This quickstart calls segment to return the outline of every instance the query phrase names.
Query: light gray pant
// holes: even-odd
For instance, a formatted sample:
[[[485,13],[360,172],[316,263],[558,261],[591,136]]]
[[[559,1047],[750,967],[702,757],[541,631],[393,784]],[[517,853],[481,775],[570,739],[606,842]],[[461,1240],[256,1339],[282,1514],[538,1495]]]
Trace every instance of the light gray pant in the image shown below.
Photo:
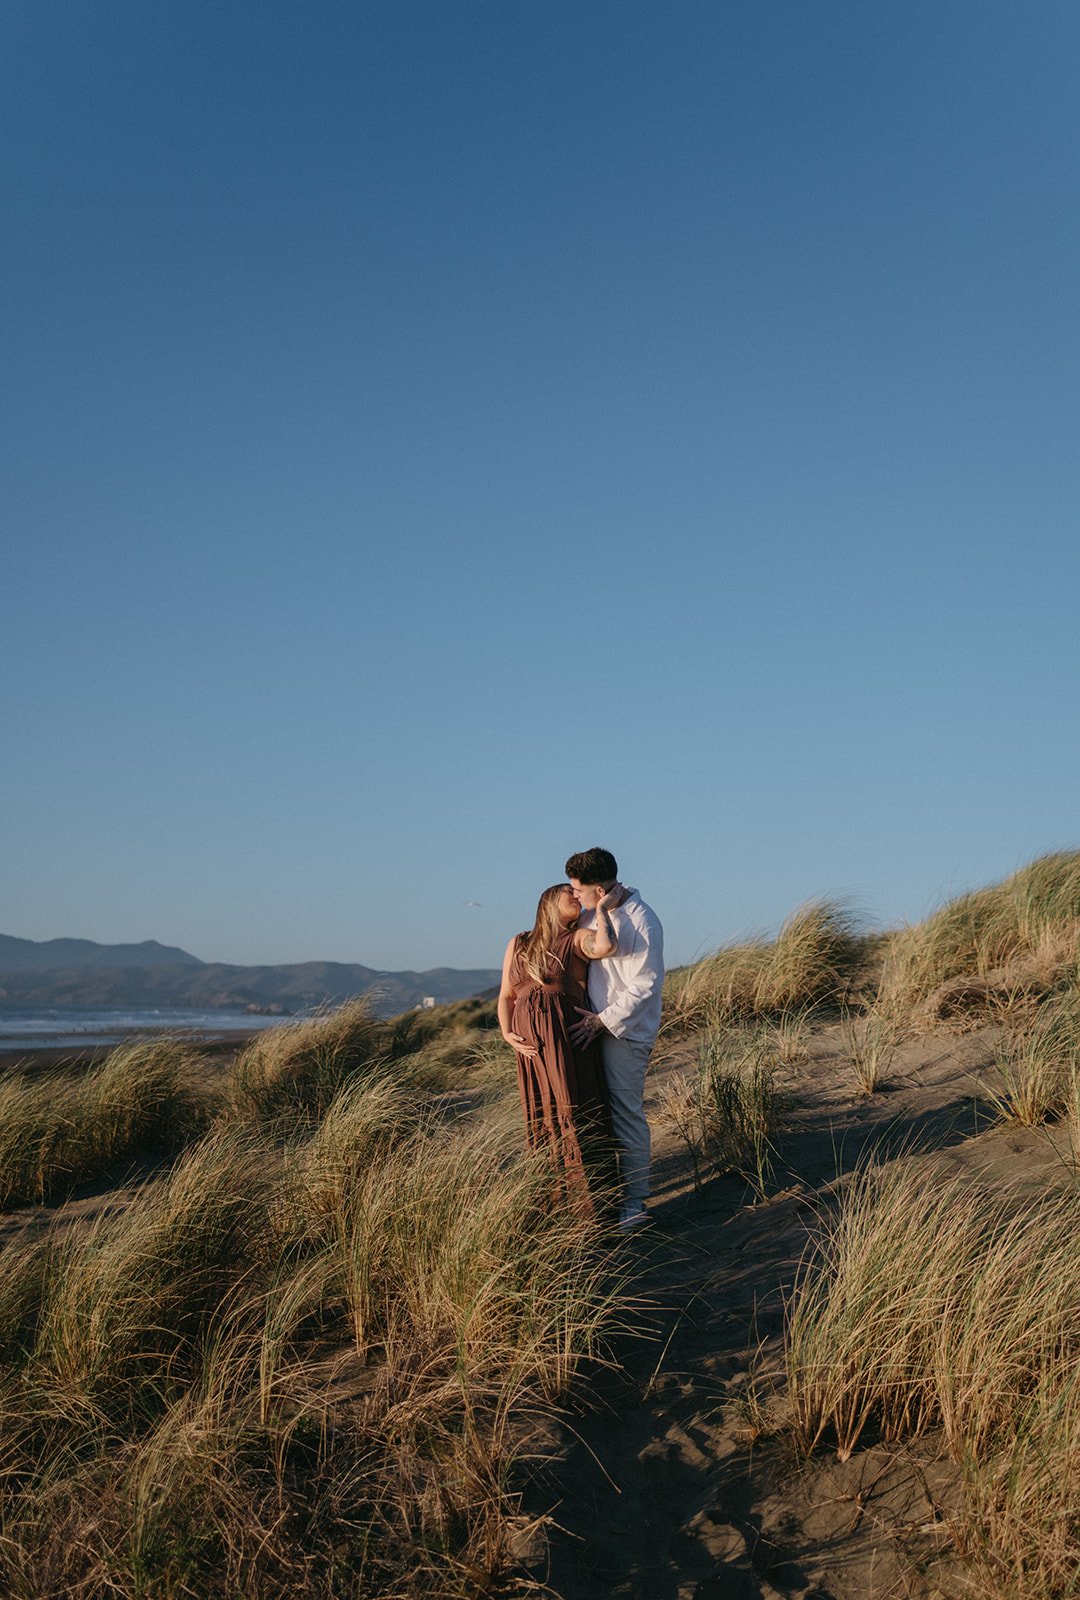
[[[645,1075],[654,1042],[636,1042],[604,1034],[601,1039],[601,1050],[610,1104],[612,1129],[619,1154],[624,1200],[645,1200],[649,1195],[650,1147],[650,1130],[643,1108]]]

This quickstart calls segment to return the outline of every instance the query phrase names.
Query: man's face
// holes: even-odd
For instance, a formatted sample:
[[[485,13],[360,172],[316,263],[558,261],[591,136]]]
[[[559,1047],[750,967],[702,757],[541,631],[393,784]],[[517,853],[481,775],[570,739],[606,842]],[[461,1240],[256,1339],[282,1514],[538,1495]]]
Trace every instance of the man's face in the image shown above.
[[[605,886],[592,884],[588,885],[582,883],[577,879],[571,877],[569,881],[572,890],[583,910],[589,911],[594,910],[605,892]]]

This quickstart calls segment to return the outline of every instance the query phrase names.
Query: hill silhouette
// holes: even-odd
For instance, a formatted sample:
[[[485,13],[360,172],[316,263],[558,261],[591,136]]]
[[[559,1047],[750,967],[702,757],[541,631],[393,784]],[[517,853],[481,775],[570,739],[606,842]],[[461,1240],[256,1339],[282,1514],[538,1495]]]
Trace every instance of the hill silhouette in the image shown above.
[[[84,939],[62,938],[39,942],[0,934],[0,973],[31,972],[77,969],[88,967],[133,968],[172,966],[203,966],[202,961],[177,947],[164,946],[154,939],[132,944],[107,945]]]
[[[412,1007],[429,995],[439,1003],[465,998],[492,988],[499,982],[499,970],[438,968],[425,971],[387,971],[353,963],[318,962],[247,967],[223,963],[206,963],[182,950],[150,941],[135,945],[101,945],[88,940],[60,939],[39,943],[0,934],[0,1003],[6,1006],[79,1008],[110,1007],[222,1009],[277,1008],[293,1012],[369,994],[378,1012],[388,1015]]]

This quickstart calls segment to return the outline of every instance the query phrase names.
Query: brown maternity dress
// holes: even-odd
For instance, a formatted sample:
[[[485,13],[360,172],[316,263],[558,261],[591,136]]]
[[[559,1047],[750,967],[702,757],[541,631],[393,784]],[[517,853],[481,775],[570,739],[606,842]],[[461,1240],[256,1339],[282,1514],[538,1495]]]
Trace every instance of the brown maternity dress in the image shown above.
[[[510,975],[514,994],[512,1030],[538,1048],[536,1056],[517,1055],[518,1078],[528,1146],[549,1149],[569,1201],[580,1213],[594,1213],[592,1189],[610,1179],[608,1108],[599,1047],[595,1042],[581,1050],[570,1042],[568,1029],[579,1020],[576,1006],[587,1007],[586,984],[588,961],[575,950],[573,927],[558,938],[549,963],[548,981],[540,984],[526,972],[519,954],[514,957]]]

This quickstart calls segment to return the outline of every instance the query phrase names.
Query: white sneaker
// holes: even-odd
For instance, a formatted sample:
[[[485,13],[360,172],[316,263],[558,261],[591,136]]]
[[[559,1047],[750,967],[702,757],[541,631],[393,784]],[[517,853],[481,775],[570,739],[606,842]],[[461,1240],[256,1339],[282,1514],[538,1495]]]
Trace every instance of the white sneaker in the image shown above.
[[[626,1232],[649,1222],[650,1218],[643,1201],[639,1200],[632,1200],[623,1205],[620,1213],[618,1225],[620,1230]]]

